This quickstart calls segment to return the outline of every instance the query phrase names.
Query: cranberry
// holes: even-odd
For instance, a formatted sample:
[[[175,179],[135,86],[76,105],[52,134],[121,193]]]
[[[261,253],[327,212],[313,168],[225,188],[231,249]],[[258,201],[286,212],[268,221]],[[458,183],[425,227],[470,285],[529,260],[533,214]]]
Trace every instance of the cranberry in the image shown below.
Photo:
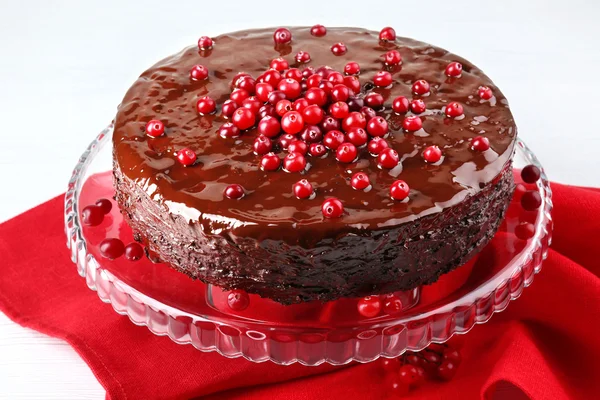
[[[363,190],[370,186],[370,180],[368,176],[363,172],[357,172],[352,176],[351,181],[351,185],[354,189],[359,190]]]
[[[313,188],[311,184],[308,180],[304,179],[299,180],[301,181],[296,182],[293,186],[293,191],[295,196],[299,199],[305,199],[310,198],[314,191]]]
[[[176,157],[180,163],[184,166],[190,166],[194,164],[197,158],[195,152],[188,148],[185,148],[180,150],[176,153]]]
[[[485,137],[477,137],[472,140],[471,144],[471,148],[474,150],[483,152],[487,150],[491,147],[490,146],[489,140]]]
[[[281,122],[281,126],[284,132],[291,134],[297,134],[303,129],[304,125],[304,121],[302,116],[299,112],[295,111],[288,111],[282,118]]]
[[[314,88],[319,86],[323,79],[324,78],[317,74],[314,74],[309,77],[306,82],[308,88]]]
[[[359,79],[355,76],[347,76],[345,77],[344,78],[344,85],[350,89],[354,94],[359,93],[361,87]]]
[[[389,359],[386,358],[381,361],[381,365],[383,370],[387,373],[395,373],[400,367],[402,365],[399,358],[395,358]]]
[[[417,95],[424,95],[430,92],[430,85],[427,81],[423,80],[417,80],[412,86],[412,92]]]
[[[523,240],[527,240],[534,236],[535,232],[535,228],[534,225],[528,222],[523,222],[521,223],[515,227],[515,234],[519,239]]]
[[[267,116],[262,118],[258,124],[258,133],[265,136],[265,137],[270,138],[277,136],[281,130],[281,126],[277,118],[271,116]]]
[[[541,206],[542,200],[540,194],[536,191],[527,191],[522,195],[521,200],[521,205],[525,210],[529,211],[533,211],[537,209]]]
[[[292,104],[289,100],[283,99],[285,100],[280,100],[277,104],[275,108],[277,114],[281,117],[282,117],[288,112],[293,110]]]
[[[402,123],[403,129],[409,132],[415,132],[421,129],[422,127],[422,121],[420,117],[416,116],[407,116],[409,117],[405,117]]]
[[[259,100],[263,102],[267,102],[270,94],[274,90],[273,86],[268,83],[262,82],[261,83],[257,83],[255,89],[256,96]]]
[[[249,77],[243,77],[239,79],[236,85],[236,87],[247,91],[248,93],[253,94],[255,91],[256,82],[253,78],[248,76]]]
[[[259,79],[259,81],[270,84],[274,87],[276,87],[281,80],[282,76],[278,71],[274,70],[267,70]]]
[[[102,209],[102,208],[96,205],[91,205],[86,207],[82,211],[82,220],[85,225],[92,226],[96,226],[102,223],[105,214]]]
[[[324,91],[326,95],[329,95],[333,89],[334,86],[333,83],[332,83],[328,81],[322,81],[319,85],[318,87]]]
[[[302,70],[302,75],[303,79],[307,79],[315,73],[314,67],[308,66]]]
[[[348,132],[346,136],[348,141],[358,147],[360,147],[366,144],[368,140],[368,136],[365,130],[361,128],[356,128]]]
[[[244,107],[240,107],[233,113],[232,121],[235,126],[241,130],[245,130],[250,128],[254,125],[256,121],[255,114],[249,109]]]
[[[315,125],[321,122],[324,116],[323,110],[317,105],[310,105],[301,112],[306,123],[311,125]]]
[[[287,133],[285,133],[278,138],[279,147],[284,150],[287,150],[292,142],[296,141],[297,139],[296,135]]]
[[[485,86],[480,86],[478,90],[478,95],[480,98],[484,100],[488,100],[492,98],[493,97],[493,93],[491,89],[489,87]]]
[[[403,96],[398,96],[400,97],[395,98],[392,104],[392,108],[394,112],[399,113],[406,113],[409,109],[409,102],[407,98]]]
[[[456,375],[457,366],[451,361],[448,360],[443,362],[437,368],[437,374],[439,378],[445,381],[449,381],[450,380]]]
[[[248,77],[251,77],[248,73],[242,72],[238,72],[234,77],[231,82],[231,85],[232,89],[237,87],[238,83],[242,80],[241,79]]]
[[[146,125],[146,134],[149,136],[154,137],[158,137],[164,134],[165,128],[164,124],[161,121],[157,120],[150,120]]]
[[[306,91],[305,96],[305,97],[310,104],[315,104],[321,107],[323,107],[327,102],[327,94],[323,89],[319,88],[311,88]]]
[[[370,107],[377,109],[381,108],[384,104],[384,99],[382,95],[378,93],[374,92],[371,92],[366,95],[364,99],[365,104]]]
[[[216,103],[213,99],[208,96],[204,96],[197,101],[196,108],[198,112],[202,115],[210,114],[214,112],[216,108]]]
[[[331,49],[332,53],[337,56],[339,56],[343,55],[347,52],[347,48],[346,45],[340,42],[335,44],[331,47]]]
[[[383,41],[394,41],[396,38],[396,34],[395,30],[391,27],[385,27],[380,31],[379,35],[379,39]]]
[[[233,100],[229,99],[224,102],[222,106],[222,114],[226,117],[231,117],[235,111],[239,106]]]
[[[253,114],[255,114],[256,115],[259,111],[262,105],[262,103],[254,96],[250,96],[242,102],[242,106],[251,110]]]
[[[387,134],[389,130],[387,121],[382,117],[378,116],[368,121],[367,126],[367,130],[370,135],[377,137],[381,137]]]
[[[342,127],[344,131],[348,132],[354,128],[366,128],[366,120],[364,116],[359,112],[351,112],[349,116],[344,119],[342,123]]]
[[[399,163],[399,156],[397,152],[393,149],[388,147],[382,150],[379,154],[377,158],[377,163],[378,167],[387,169],[391,169],[396,167]]]
[[[344,208],[342,202],[338,199],[333,197],[324,201],[322,205],[322,213],[325,218],[336,218],[341,217],[344,212]]]
[[[230,99],[240,106],[241,106],[243,101],[249,97],[250,95],[246,90],[238,88],[235,88],[230,95]]]
[[[336,71],[332,72],[331,72],[326,79],[326,80],[330,82],[334,85],[341,84],[343,84],[344,80],[344,76],[340,73]]]
[[[337,102],[330,105],[329,110],[330,115],[337,119],[342,119],[348,116],[349,114],[349,109],[347,103],[340,101]]]
[[[277,116],[276,112],[275,107],[269,104],[265,104],[259,109],[258,114],[259,118],[263,118],[267,116],[277,117],[275,116]]]
[[[462,73],[462,64],[458,62],[450,62],[447,66],[445,70],[445,74],[449,77],[460,77]]]
[[[371,318],[375,317],[380,313],[381,309],[381,302],[378,296],[367,296],[360,299],[357,304],[357,309],[360,315],[367,318]]]
[[[371,107],[367,107],[365,106],[360,109],[360,113],[364,116],[367,122],[369,122],[369,121],[377,116],[376,112]]]
[[[393,81],[392,75],[387,71],[380,71],[375,74],[375,75],[373,79],[374,84],[379,87],[387,87],[391,85]]]
[[[289,64],[286,60],[281,57],[280,57],[273,59],[270,63],[270,68],[271,68],[277,71],[281,72],[289,68]]]
[[[443,351],[442,358],[444,360],[448,360],[453,362],[457,364],[458,365],[462,362],[462,358],[458,350],[450,348],[448,348]]]
[[[190,71],[190,76],[192,80],[197,80],[195,81],[204,80],[208,77],[209,73],[208,69],[205,66],[201,65],[195,65]]]
[[[351,163],[356,159],[357,155],[357,150],[353,143],[341,143],[336,150],[336,158],[339,162],[346,163]]]
[[[402,58],[400,53],[396,50],[390,50],[384,54],[384,59],[386,64],[391,66],[395,66],[400,64],[402,62]]]
[[[99,245],[99,250],[101,255],[105,258],[112,260],[117,258],[123,255],[125,250],[123,242],[119,239],[115,238],[107,238],[102,241]]]
[[[95,205],[99,207],[105,215],[109,213],[112,209],[112,203],[109,199],[103,198],[96,201]]]
[[[442,156],[442,152],[438,146],[432,145],[433,146],[428,146],[423,152],[423,157],[426,161],[430,163],[434,163],[438,162],[441,158]]]
[[[539,180],[541,175],[541,171],[540,170],[537,166],[533,165],[527,165],[527,166],[523,168],[521,172],[521,176],[524,182],[532,184]]]
[[[290,78],[285,79],[280,81],[278,85],[278,90],[282,91],[286,96],[286,98],[291,99],[295,99],[300,96],[301,92],[301,86],[299,82],[295,80]]]
[[[311,143],[309,147],[309,154],[314,157],[320,157],[324,156],[327,152],[327,149],[320,143]]]
[[[224,124],[219,128],[219,135],[224,138],[231,138],[238,137],[240,134],[240,129],[232,123],[228,122]]]
[[[415,384],[419,380],[418,373],[416,367],[410,364],[405,364],[400,367],[399,372],[399,380],[403,383],[410,386]]]
[[[285,94],[281,91],[277,90],[275,90],[269,94],[268,99],[269,104],[276,106],[279,102],[280,101],[287,99],[286,98]]]
[[[280,165],[280,160],[278,156],[276,154],[272,153],[268,153],[262,157],[260,162],[261,168],[265,171],[274,171],[278,169]]]
[[[229,292],[227,299],[227,303],[230,309],[234,311],[242,311],[246,309],[249,305],[250,301],[249,297],[247,293],[241,290],[236,289]]]
[[[314,25],[311,29],[311,33],[313,36],[320,37],[325,36],[327,32],[327,30],[323,25],[317,24],[318,25]]]
[[[342,84],[336,84],[332,89],[330,95],[332,101],[335,102],[343,102],[347,101],[350,96],[350,89],[346,86]]]
[[[306,154],[308,150],[308,146],[304,141],[298,140],[293,140],[289,145],[287,149],[288,152],[296,152],[301,154],[304,155]]]
[[[144,251],[141,245],[137,243],[133,242],[124,247],[124,252],[125,258],[130,261],[135,261],[139,260],[143,257],[144,253]]]
[[[283,160],[284,170],[288,172],[300,172],[304,170],[306,166],[306,161],[305,157],[301,153],[295,152],[290,152],[285,156]]]
[[[270,152],[272,148],[272,144],[271,140],[267,137],[263,135],[259,135],[255,140],[253,144],[253,149],[255,154],[260,155],[266,154],[266,153]]]
[[[296,54],[295,59],[297,63],[307,63],[311,61],[311,57],[309,53],[305,51],[300,51]]]
[[[286,28],[279,28],[277,29],[276,29],[273,35],[273,39],[276,44],[285,44],[291,42],[292,38],[292,35],[290,31]]]
[[[207,50],[212,48],[213,46],[213,41],[210,37],[206,36],[203,36],[199,38],[198,42],[198,46],[200,50]]]
[[[426,110],[426,106],[425,102],[421,99],[415,99],[410,102],[410,108],[412,112],[416,114],[420,114],[424,112]]]
[[[358,63],[354,62],[349,62],[345,65],[344,69],[344,73],[348,75],[356,75],[360,73],[360,67]]]
[[[390,190],[390,194],[393,200],[403,200],[408,197],[409,193],[410,190],[408,185],[402,180],[397,180],[391,185]]]
[[[376,137],[369,141],[368,146],[369,153],[375,156],[379,155],[381,152],[389,147],[388,143],[382,138],[380,137]]]
[[[238,184],[231,184],[226,187],[224,191],[224,194],[227,198],[232,199],[241,199],[245,194],[245,192],[242,186]]]
[[[326,116],[320,125],[321,129],[325,132],[328,132],[332,130],[338,130],[340,129],[340,125],[339,121],[331,116]]]
[[[451,102],[446,106],[445,111],[446,116],[450,118],[455,118],[460,116],[463,115],[464,109],[463,111],[463,107],[460,103],[456,102]]]
[[[288,79],[292,79],[298,82],[302,82],[303,76],[301,71],[297,68],[290,68],[284,75],[284,77]]]
[[[383,309],[386,314],[391,315],[395,315],[400,313],[403,309],[403,305],[401,299],[397,296],[393,294],[389,294],[384,296],[384,304]]]
[[[343,143],[345,138],[343,133],[337,130],[331,130],[326,133],[323,139],[323,143],[328,149],[335,150]]]

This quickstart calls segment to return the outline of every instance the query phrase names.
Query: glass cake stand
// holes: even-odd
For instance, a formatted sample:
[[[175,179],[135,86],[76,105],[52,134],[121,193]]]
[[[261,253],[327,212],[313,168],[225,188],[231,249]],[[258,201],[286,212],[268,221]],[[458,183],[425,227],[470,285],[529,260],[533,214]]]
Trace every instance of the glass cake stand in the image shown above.
[[[106,238],[119,238],[126,244],[133,241],[132,231],[124,221],[115,203],[100,225],[91,227],[81,224],[81,210],[101,198],[113,199],[114,191],[112,184],[112,153],[111,148],[112,126],[108,126],[90,145],[80,158],[71,177],[65,199],[65,227],[72,260],[89,287],[97,292],[101,300],[111,304],[117,313],[127,315],[134,324],[147,326],[156,335],[166,335],[179,344],[190,344],[202,351],[216,351],[226,357],[242,357],[255,362],[271,361],[284,365],[296,362],[306,365],[318,365],[325,362],[336,365],[346,364],[352,361],[369,362],[381,357],[396,357],[408,350],[418,351],[433,343],[443,343],[454,335],[467,333],[474,325],[487,322],[494,313],[504,310],[511,300],[518,298],[540,270],[551,241],[551,192],[545,172],[535,184],[524,184],[527,190],[538,191],[542,200],[541,207],[535,211],[524,211],[516,195],[497,234],[484,250],[465,265],[442,277],[437,283],[408,292],[396,293],[402,300],[403,310],[393,315],[382,314],[373,318],[365,318],[357,312],[357,299],[344,299],[327,303],[315,302],[286,306],[250,294],[248,307],[242,311],[233,311],[227,304],[227,293],[219,288],[193,280],[164,264],[153,263],[145,257],[137,261],[128,261],[124,256],[110,261],[99,254],[99,243]],[[519,170],[530,163],[542,168],[536,157],[522,141],[518,139],[514,158],[515,180],[522,184]],[[523,235],[522,224],[529,224],[529,235]]]

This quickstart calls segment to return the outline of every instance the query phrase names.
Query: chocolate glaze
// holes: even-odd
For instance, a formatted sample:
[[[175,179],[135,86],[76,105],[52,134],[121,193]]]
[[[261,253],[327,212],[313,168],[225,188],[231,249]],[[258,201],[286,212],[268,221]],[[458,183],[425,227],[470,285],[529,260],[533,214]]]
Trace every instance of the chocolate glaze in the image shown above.
[[[313,248],[324,239],[339,238],[347,234],[364,236],[391,229],[426,216],[439,213],[478,193],[496,177],[510,161],[517,131],[505,97],[486,75],[469,62],[442,49],[407,38],[399,38],[393,43],[379,42],[377,33],[356,28],[330,28],[324,37],[317,38],[310,35],[310,27],[291,28],[293,39],[290,45],[275,47],[272,38],[274,28],[231,33],[216,37],[213,50],[202,51],[193,46],[158,63],[141,75],[123,99],[116,118],[114,140],[115,167],[165,210],[196,226],[199,236],[218,235],[230,242],[246,239],[262,240],[272,239],[294,246]],[[294,55],[301,49],[311,54],[310,67],[327,65],[341,72],[349,60],[360,63],[363,92],[376,91],[385,96],[386,108],[378,113],[387,117],[392,133],[387,141],[401,156],[403,166],[391,171],[377,169],[374,158],[363,151],[358,161],[351,164],[339,164],[332,153],[323,159],[307,158],[310,166],[306,173],[264,172],[259,169],[259,157],[252,153],[252,143],[257,134],[254,129],[246,132],[239,139],[223,139],[216,131],[227,120],[219,114],[220,106],[231,93],[231,79],[242,70],[256,77],[267,69],[272,59],[282,55],[295,68]],[[400,132],[403,117],[390,112],[391,101],[400,94],[412,99],[411,85],[417,79],[426,79],[431,85],[431,94],[424,97],[428,109],[422,116],[424,129],[413,134]],[[387,69],[393,74],[394,82],[391,89],[372,89],[368,83],[376,72],[384,68],[381,56],[389,49],[398,49],[403,57],[403,65]],[[321,214],[321,203],[329,196],[338,197],[344,204],[345,214],[342,218],[327,220]],[[292,184],[302,178],[308,179],[316,189],[316,198],[309,200],[298,200],[292,194]],[[412,189],[408,201],[396,202],[389,198],[389,186],[395,179],[404,179]],[[197,99],[208,94],[217,101],[219,108],[215,115],[199,116],[195,108]],[[440,165],[426,165],[421,156],[422,150],[433,143],[442,149],[444,156]],[[357,191],[350,187],[350,177],[357,171],[367,172],[373,185],[369,192]],[[174,153],[186,146],[197,152],[198,162],[194,167],[184,167],[175,160]],[[165,123],[166,133],[162,138],[148,138],[144,132],[145,124],[151,119],[159,119]],[[445,118],[441,109],[452,100],[464,105],[464,118],[455,121]],[[240,183],[248,194],[240,200],[231,200],[224,197],[222,190],[231,183]],[[469,140],[483,134],[490,140],[491,150],[481,153],[470,150]],[[209,78],[204,81],[191,81],[189,71],[197,63],[209,68]],[[461,78],[447,78],[443,72],[451,60],[464,64]],[[476,94],[480,85],[490,86],[495,96],[489,101],[481,101]],[[344,42],[349,50],[342,56],[335,56],[329,48],[336,42]]]

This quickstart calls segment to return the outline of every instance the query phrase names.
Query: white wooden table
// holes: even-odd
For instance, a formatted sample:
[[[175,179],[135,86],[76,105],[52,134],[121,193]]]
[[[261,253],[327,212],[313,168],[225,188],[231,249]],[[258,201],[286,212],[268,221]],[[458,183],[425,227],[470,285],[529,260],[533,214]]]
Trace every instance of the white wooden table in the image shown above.
[[[0,0],[0,166],[3,188],[11,188],[11,196],[2,196],[0,211],[1,222],[64,191],[71,170],[79,155],[97,132],[109,123],[125,91],[141,72],[158,60],[195,42],[200,35],[212,35],[250,27],[323,24],[331,26],[362,26],[378,30],[385,25],[393,25],[399,35],[414,37],[446,48],[469,59],[482,68],[502,89],[509,99],[520,130],[520,134],[537,154],[553,180],[582,185],[600,186],[600,133],[596,125],[600,112],[600,45],[600,3],[592,0],[505,1],[499,2],[472,1],[370,2],[301,0],[298,7],[281,7],[279,2],[230,0],[221,2],[148,0],[140,1],[17,1]],[[90,371],[70,347],[61,342],[19,327],[0,314],[0,399],[104,399],[104,392]]]

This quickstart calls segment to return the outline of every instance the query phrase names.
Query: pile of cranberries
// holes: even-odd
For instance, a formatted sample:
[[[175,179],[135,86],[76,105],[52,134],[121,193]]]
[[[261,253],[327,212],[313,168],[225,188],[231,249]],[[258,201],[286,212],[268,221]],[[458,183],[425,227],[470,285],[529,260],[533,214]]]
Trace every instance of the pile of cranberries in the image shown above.
[[[461,362],[462,358],[459,351],[451,347],[447,344],[431,344],[429,347],[419,352],[408,352],[398,358],[381,360],[381,364],[385,377],[389,384],[389,391],[397,395],[405,395],[412,389],[422,385],[428,379],[436,379],[444,381],[449,381],[454,377]]]

